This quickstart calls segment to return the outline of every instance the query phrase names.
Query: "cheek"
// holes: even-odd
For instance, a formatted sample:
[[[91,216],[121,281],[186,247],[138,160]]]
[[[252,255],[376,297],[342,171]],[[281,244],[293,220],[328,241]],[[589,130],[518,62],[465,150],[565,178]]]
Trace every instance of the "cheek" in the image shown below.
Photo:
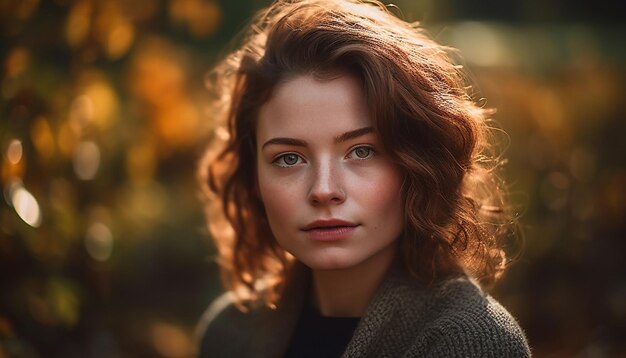
[[[374,213],[376,216],[374,229],[379,233],[385,242],[397,239],[401,234],[404,229],[404,204],[401,191],[402,180],[400,174],[395,171],[389,171],[380,177],[375,188],[371,192],[376,194],[371,196],[371,207],[376,208]]]
[[[261,169],[258,174],[258,183],[259,193],[265,208],[269,221],[272,226],[277,223],[289,221],[290,217],[294,214],[297,203],[297,194],[296,185],[272,178],[262,171]]]
[[[384,216],[391,215],[401,215],[402,206],[401,185],[402,181],[400,172],[396,169],[391,167],[385,167],[378,170],[365,177],[362,184],[364,190],[360,190],[363,194],[362,198],[362,203],[374,211],[377,211]]]

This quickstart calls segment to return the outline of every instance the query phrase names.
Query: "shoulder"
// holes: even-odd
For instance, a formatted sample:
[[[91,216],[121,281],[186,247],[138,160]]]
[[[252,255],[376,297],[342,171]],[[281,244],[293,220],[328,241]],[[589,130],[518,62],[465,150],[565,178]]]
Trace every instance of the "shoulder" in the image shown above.
[[[426,317],[423,322],[423,332],[419,334],[414,343],[419,347],[419,351],[435,357],[443,356],[458,357],[530,357],[530,351],[524,333],[519,325],[509,312],[492,297],[484,292],[468,278],[459,278],[443,282],[422,292],[423,310],[422,314]]]
[[[294,326],[301,306],[298,300],[290,299],[294,296],[287,295],[288,299],[279,301],[272,309],[262,302],[246,303],[245,310],[240,310],[236,303],[236,297],[231,293],[226,293],[215,300],[205,312],[199,323],[196,336],[198,341],[199,357],[280,357],[285,349]]]
[[[209,351],[214,352],[217,347],[222,347],[226,346],[218,342],[227,342],[241,334],[241,330],[245,325],[246,316],[234,305],[234,296],[227,292],[215,299],[204,312],[200,320],[196,329],[196,338],[198,342],[200,357],[208,356]]]
[[[228,292],[214,300],[200,319],[196,333],[200,357],[280,357],[285,350],[292,332],[300,313],[309,281],[308,271],[303,267],[294,266],[280,291],[280,297],[274,305],[270,306],[261,300],[253,302],[245,301],[245,307],[236,304],[237,299],[234,293]]]
[[[199,357],[241,357],[250,356],[250,350],[259,342],[255,342],[256,331],[265,329],[272,314],[272,310],[260,304],[244,311],[235,304],[236,298],[232,293],[227,292],[216,299],[212,302],[202,316],[196,330],[196,334],[199,350]]]

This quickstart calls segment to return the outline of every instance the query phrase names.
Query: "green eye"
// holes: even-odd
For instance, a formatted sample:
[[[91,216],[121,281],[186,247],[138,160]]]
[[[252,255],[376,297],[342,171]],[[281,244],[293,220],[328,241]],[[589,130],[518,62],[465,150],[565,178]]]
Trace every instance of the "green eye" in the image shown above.
[[[365,158],[369,156],[371,151],[371,149],[366,147],[359,147],[354,150],[354,151],[357,157],[361,158]]]
[[[288,153],[278,156],[273,162],[273,163],[281,167],[290,167],[299,164],[304,161],[299,155],[292,153]]]
[[[374,155],[374,151],[371,147],[365,146],[361,146],[354,148],[350,154],[354,159],[358,159],[359,160],[363,159],[367,159]]]
[[[282,157],[285,164],[290,165],[295,165],[298,161],[298,156],[294,154],[288,154]]]

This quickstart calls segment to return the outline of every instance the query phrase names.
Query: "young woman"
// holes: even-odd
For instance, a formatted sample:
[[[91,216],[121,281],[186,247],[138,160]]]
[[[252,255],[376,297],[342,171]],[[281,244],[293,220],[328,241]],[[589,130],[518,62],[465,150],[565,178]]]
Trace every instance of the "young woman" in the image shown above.
[[[500,183],[493,172],[496,163],[490,143],[485,111],[473,103],[459,68],[448,58],[447,49],[434,42],[417,27],[392,16],[381,4],[339,0],[277,1],[257,16],[241,48],[225,59],[215,70],[211,87],[216,93],[215,115],[218,121],[215,138],[200,166],[201,181],[207,197],[208,224],[217,245],[224,281],[229,292],[215,301],[202,319],[200,331],[200,356],[213,357],[529,357],[529,349],[522,330],[508,312],[480,288],[492,285],[503,272],[506,261],[501,242],[511,220],[505,209]]]

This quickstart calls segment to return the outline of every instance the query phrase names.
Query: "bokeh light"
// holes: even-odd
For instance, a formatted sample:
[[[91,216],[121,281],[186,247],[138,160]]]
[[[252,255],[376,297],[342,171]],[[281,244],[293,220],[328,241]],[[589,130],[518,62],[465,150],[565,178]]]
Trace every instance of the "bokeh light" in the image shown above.
[[[221,10],[219,4],[212,0],[172,0],[170,3],[170,16],[174,21],[179,22],[186,23],[190,33],[198,37],[205,37],[214,33],[220,25],[221,17]]]
[[[33,195],[23,187],[19,185],[11,190],[11,202],[18,216],[27,224],[35,228],[40,226],[42,218],[39,204]]]
[[[26,49],[21,47],[17,47],[10,52],[7,57],[5,63],[5,73],[7,78],[13,78],[19,76],[27,68],[29,60],[29,53]]]
[[[193,331],[201,312],[221,288],[196,183],[197,161],[209,138],[227,141],[228,128],[215,122],[204,80],[213,63],[235,46],[232,39],[267,0],[102,0],[0,1],[0,183],[4,197],[0,217],[0,357],[81,356],[186,357],[194,354]],[[498,2],[397,0],[391,11],[408,20],[418,20],[440,42],[460,49],[450,54],[468,72],[469,90],[484,107],[497,109],[492,124],[509,134],[498,134],[507,163],[503,171],[525,237],[524,250],[492,294],[515,315],[528,335],[535,357],[626,356],[626,345],[621,334],[626,328],[626,220],[626,101],[626,53],[624,16],[607,2]],[[218,221],[209,223],[218,232],[232,237],[232,227]]]
[[[163,357],[183,357],[192,356],[194,349],[192,345],[193,343],[189,336],[189,334],[180,327],[171,323],[161,322],[156,322],[150,325],[150,332],[151,342],[154,346],[156,351]]]
[[[85,180],[90,180],[95,177],[99,169],[101,156],[99,148],[97,144],[91,141],[83,141],[78,144],[75,150],[73,163],[74,165],[74,170],[78,178]]]
[[[95,260],[102,262],[107,261],[111,256],[113,249],[113,236],[111,230],[104,224],[100,222],[95,222],[90,225],[85,236],[85,247],[89,255]]]
[[[36,118],[31,127],[31,140],[36,149],[39,156],[46,160],[48,160],[54,157],[56,148],[53,135],[52,129],[49,121],[45,117],[41,117]]]
[[[79,46],[81,44],[86,40],[91,24],[91,14],[93,10],[93,1],[76,1],[71,7],[71,9],[67,17],[66,30],[66,36],[68,44],[73,47]]]
[[[17,164],[21,161],[23,153],[23,149],[21,141],[17,139],[12,139],[9,143],[6,153],[7,160],[12,164]]]
[[[479,66],[492,66],[502,64],[509,64],[514,61],[505,45],[505,38],[502,37],[500,31],[492,25],[480,22],[464,22],[455,26],[450,29],[449,40],[451,45],[459,49],[467,61]]]
[[[86,127],[89,123],[93,121],[94,115],[94,105],[92,100],[89,96],[85,95],[81,95],[76,98],[72,103],[70,111],[70,122],[74,131],[78,134],[82,133],[84,127]]]

